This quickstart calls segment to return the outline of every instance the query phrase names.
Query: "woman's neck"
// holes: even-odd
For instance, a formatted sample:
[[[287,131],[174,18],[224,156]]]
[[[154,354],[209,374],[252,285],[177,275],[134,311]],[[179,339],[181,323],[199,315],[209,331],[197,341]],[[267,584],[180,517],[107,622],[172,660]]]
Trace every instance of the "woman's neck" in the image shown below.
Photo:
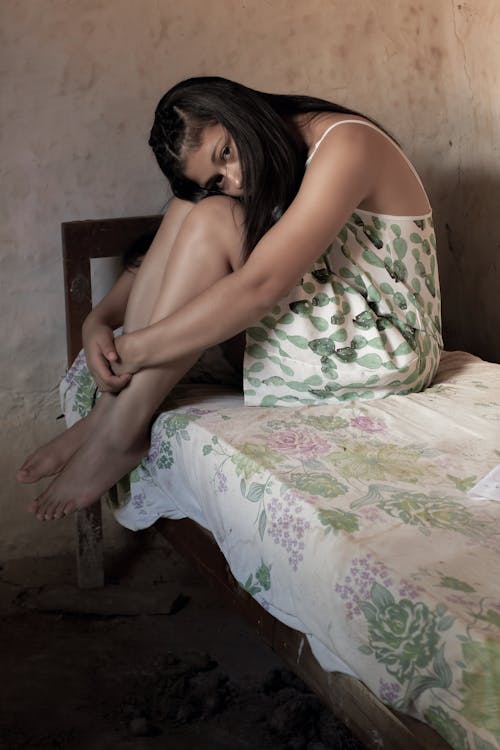
[[[316,118],[316,113],[301,113],[287,118],[286,122],[295,141],[298,147],[305,152],[308,153],[313,145],[312,141],[313,135],[312,136],[311,121]]]
[[[292,115],[288,122],[292,134],[298,145],[308,154],[310,153],[328,125],[346,116],[333,112],[309,112]]]
[[[347,119],[366,121],[366,118],[360,115],[340,112],[320,111],[313,111],[290,116],[288,121],[291,132],[296,141],[304,150],[307,155],[311,154],[316,144],[321,138],[328,127],[337,122]]]

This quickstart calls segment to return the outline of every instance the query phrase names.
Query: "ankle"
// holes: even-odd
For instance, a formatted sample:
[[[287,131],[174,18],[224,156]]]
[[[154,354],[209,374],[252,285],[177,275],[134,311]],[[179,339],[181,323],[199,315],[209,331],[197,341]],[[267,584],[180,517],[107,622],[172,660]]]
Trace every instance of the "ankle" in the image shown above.
[[[135,414],[134,418],[126,419],[123,414],[111,414],[109,419],[103,427],[100,433],[103,439],[111,448],[116,447],[119,451],[135,452],[144,448],[149,442],[149,420],[139,420]]]

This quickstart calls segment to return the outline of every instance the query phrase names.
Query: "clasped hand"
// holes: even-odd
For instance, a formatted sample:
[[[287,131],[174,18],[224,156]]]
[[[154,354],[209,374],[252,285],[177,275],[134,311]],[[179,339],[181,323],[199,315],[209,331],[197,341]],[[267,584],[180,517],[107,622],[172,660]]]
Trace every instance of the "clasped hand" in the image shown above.
[[[99,391],[116,393],[122,390],[130,381],[134,370],[130,362],[127,362],[127,335],[121,336],[115,339],[112,328],[103,323],[93,323],[89,321],[88,325],[84,326],[83,333],[84,349],[88,368],[97,385]]]
[[[129,350],[129,345],[131,338],[131,334],[124,334],[114,339],[115,349],[118,358],[111,360],[110,366],[115,376],[120,377],[127,375],[131,377],[139,368],[133,364]]]

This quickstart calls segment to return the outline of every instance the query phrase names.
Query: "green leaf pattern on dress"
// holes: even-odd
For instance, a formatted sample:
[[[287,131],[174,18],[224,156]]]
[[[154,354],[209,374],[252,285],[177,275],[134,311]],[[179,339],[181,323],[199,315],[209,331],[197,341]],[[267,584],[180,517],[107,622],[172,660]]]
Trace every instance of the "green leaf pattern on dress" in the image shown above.
[[[380,398],[392,393],[407,393],[421,390],[428,386],[436,370],[441,346],[440,299],[432,215],[422,218],[393,217],[391,224],[385,217],[358,210],[350,219],[334,241],[287,297],[257,324],[247,330],[244,376],[246,404],[270,406]]]

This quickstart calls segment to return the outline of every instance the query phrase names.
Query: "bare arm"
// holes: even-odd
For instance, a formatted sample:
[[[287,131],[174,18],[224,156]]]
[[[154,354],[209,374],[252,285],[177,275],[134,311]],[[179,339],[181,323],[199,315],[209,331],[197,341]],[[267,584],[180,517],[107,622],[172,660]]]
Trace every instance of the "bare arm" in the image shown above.
[[[173,314],[142,330],[125,336],[117,342],[117,350],[124,363],[118,371],[131,371],[162,364],[205,349],[234,335],[258,320],[279,300],[284,297],[327,247],[356,207],[372,194],[378,167],[368,129],[345,127],[321,145],[321,158],[316,157],[308,168],[296,198],[277,224],[262,238],[243,267],[223,278]]]
[[[90,313],[85,320],[82,329],[83,344],[89,369],[101,391],[115,391],[120,390],[129,382],[130,376],[125,374],[115,376],[111,370],[110,364],[118,359],[114,341],[113,329],[123,324],[127,303],[135,273],[125,270],[109,292]]]

